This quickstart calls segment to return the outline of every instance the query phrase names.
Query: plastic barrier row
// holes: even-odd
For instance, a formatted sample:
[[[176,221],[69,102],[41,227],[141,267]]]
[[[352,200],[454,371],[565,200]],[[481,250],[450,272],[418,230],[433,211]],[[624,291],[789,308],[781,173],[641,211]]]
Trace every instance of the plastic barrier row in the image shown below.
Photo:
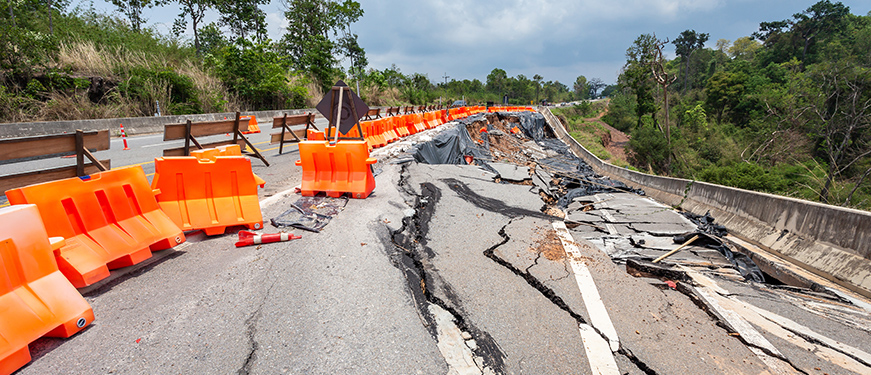
[[[534,112],[537,110],[533,107],[523,106],[496,106],[488,108],[488,112],[516,112],[527,111]]]
[[[360,199],[368,197],[376,186],[371,167],[377,160],[369,157],[369,151],[386,145],[407,136],[434,128],[447,122],[467,117],[474,114],[487,112],[486,107],[461,107],[444,110],[406,114],[402,115],[389,111],[395,115],[361,122],[359,129],[355,127],[347,133],[342,138],[357,138],[362,140],[341,139],[335,143],[330,142],[334,137],[335,128],[331,127],[322,132],[308,131],[307,140],[299,143],[300,158],[295,164],[302,167],[302,180],[300,188],[302,196],[311,196],[323,192],[329,196],[337,197],[349,192],[351,197]],[[409,111],[414,109],[408,106]]]
[[[182,243],[185,239],[180,229],[160,209],[149,186],[144,172],[140,166],[107,171],[84,177],[59,180],[10,190],[5,193],[11,204],[35,204],[38,208],[49,237],[63,237],[67,243],[55,252],[60,271],[77,287],[84,287],[109,276],[109,270],[133,265],[151,257],[151,251],[163,250]]]
[[[263,226],[256,186],[266,182],[253,174],[250,160],[242,155],[240,145],[229,145],[216,148],[193,151],[189,157],[165,157],[155,159],[156,172],[151,187],[141,166],[112,170],[81,177],[58,180],[7,190],[6,195],[12,206],[0,209],[0,375],[12,373],[31,360],[28,345],[42,336],[69,337],[94,321],[93,311],[76,289],[91,285],[109,276],[109,270],[134,265],[151,257],[151,252],[170,248],[185,241],[183,230],[201,229],[208,235],[223,233],[227,226],[243,225],[256,230]]]
[[[499,112],[536,111],[531,107],[511,107],[505,106],[488,108],[483,106],[468,106],[427,112],[407,114],[403,115],[399,114],[360,122],[363,133],[362,137],[367,142],[369,150],[381,147],[398,140],[403,137],[436,127],[445,123],[467,117],[478,113]],[[326,134],[329,130],[321,132],[309,131],[307,139],[312,140],[320,140],[332,138],[333,134]],[[359,137],[356,127],[343,136],[350,137]]]

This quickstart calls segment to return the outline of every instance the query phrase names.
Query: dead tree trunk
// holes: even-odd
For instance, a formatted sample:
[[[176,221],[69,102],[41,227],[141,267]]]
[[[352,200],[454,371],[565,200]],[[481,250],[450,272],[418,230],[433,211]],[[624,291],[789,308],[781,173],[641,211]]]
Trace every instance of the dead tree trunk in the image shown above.
[[[664,116],[665,128],[667,143],[669,149],[666,170],[670,175],[671,171],[672,156],[670,130],[668,92],[668,88],[677,78],[677,76],[671,75],[666,71],[663,62],[662,47],[669,42],[667,38],[665,41],[657,41],[655,45],[654,57],[650,62],[653,78],[663,88],[664,109],[665,113]]]

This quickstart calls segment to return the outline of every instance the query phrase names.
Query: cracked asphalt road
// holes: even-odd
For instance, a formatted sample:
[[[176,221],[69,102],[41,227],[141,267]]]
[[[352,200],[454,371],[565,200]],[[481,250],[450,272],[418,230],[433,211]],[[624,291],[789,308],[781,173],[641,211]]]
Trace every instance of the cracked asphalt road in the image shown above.
[[[592,211],[568,211],[571,219],[588,223],[569,230],[581,255],[571,259],[563,252],[541,250],[558,218],[542,213],[543,202],[532,186],[494,183],[493,175],[475,166],[379,163],[376,193],[364,200],[352,199],[320,234],[293,230],[302,240],[235,249],[235,230],[212,238],[194,234],[182,247],[160,254],[155,262],[88,291],[86,295],[98,318],[92,326],[70,339],[41,339],[31,346],[34,359],[20,374],[75,373],[109,373],[468,374],[484,373],[529,374],[593,373],[578,325],[593,322],[569,262],[580,261],[588,268],[619,337],[619,350],[612,355],[621,374],[775,374],[748,346],[684,294],[653,279],[633,277],[608,254],[660,252],[674,247],[662,240],[688,225],[679,215],[647,199],[626,194],[601,194],[583,198],[599,204]],[[732,279],[717,279],[730,295],[782,314],[855,347],[868,349],[868,317],[843,310],[839,320],[822,321],[810,310],[821,308],[801,294],[787,294]],[[256,170],[270,184],[260,198],[277,193],[262,210],[265,221],[285,211],[299,195],[278,193],[298,183],[300,170],[292,165],[297,155],[293,149],[270,167]],[[792,360],[794,373],[851,373],[844,368],[825,363],[811,350],[775,333],[764,333]],[[676,255],[676,259],[710,262],[713,270],[725,265],[699,247]],[[267,224],[264,234],[279,231]]]

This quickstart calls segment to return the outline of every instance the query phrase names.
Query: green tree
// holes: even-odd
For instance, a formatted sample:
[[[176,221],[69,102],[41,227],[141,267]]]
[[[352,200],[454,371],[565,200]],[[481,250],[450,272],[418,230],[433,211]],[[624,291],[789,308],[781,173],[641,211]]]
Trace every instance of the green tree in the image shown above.
[[[684,79],[684,85],[683,90],[685,93],[688,88],[688,78],[690,75],[690,60],[693,54],[693,52],[704,47],[704,43],[708,40],[710,34],[704,33],[698,33],[694,30],[685,30],[672,42],[675,46],[675,53],[683,59],[685,68],[683,73]]]
[[[727,53],[730,47],[731,42],[730,40],[721,38],[717,40],[716,45],[716,49],[721,52],[725,54]]]
[[[292,66],[303,71],[312,73],[325,90],[331,86],[330,76],[337,71],[337,65],[340,59],[351,58],[352,71],[358,74],[363,71],[368,63],[363,49],[357,42],[357,35],[350,32],[350,25],[358,21],[363,16],[364,11],[358,2],[351,0],[340,2],[321,0],[287,0],[284,16],[288,22],[285,33],[279,43],[279,49],[288,55]]]
[[[635,95],[636,101],[636,116],[637,126],[640,126],[642,119],[645,115],[654,113],[656,108],[653,96],[651,73],[650,65],[654,57],[654,52],[657,40],[655,36],[650,34],[641,34],[633,43],[633,44],[626,52],[627,61],[623,68],[623,71],[618,79],[620,84],[624,87],[629,89]]]
[[[721,123],[724,112],[728,109],[737,107],[745,93],[745,83],[747,79],[746,75],[741,73],[729,72],[716,72],[709,80],[709,82],[705,89],[707,105],[714,110],[717,115],[717,123]]]
[[[589,88],[586,77],[581,75],[576,78],[573,87],[576,99],[580,100],[589,99]]]
[[[507,94],[507,75],[506,71],[498,68],[494,68],[488,75],[486,78],[486,88],[491,92],[503,95]]]
[[[218,50],[229,44],[229,42],[225,37],[218,26],[213,22],[203,27],[199,33],[200,43],[200,49],[203,54],[208,54]]]
[[[589,98],[594,99],[598,98],[599,91],[607,85],[599,78],[593,78],[588,82],[589,94]]]
[[[753,60],[757,50],[761,49],[761,44],[757,41],[747,36],[738,38],[728,50],[729,55],[734,59]]]
[[[194,45],[197,55],[201,55],[202,51],[200,43],[200,25],[204,17],[207,10],[211,9],[214,5],[214,0],[176,0],[180,7],[180,12],[173,23],[173,32],[178,35],[182,34],[187,27],[188,19],[191,21],[194,38]]]
[[[270,0],[213,0],[216,8],[220,14],[219,25],[229,28],[231,36],[231,41],[235,41],[239,39],[245,39],[253,35],[253,41],[257,43],[262,43],[266,40],[267,36],[265,17],[265,12],[260,9],[260,5],[268,4]]]
[[[239,39],[233,44],[228,44],[207,58],[207,64],[211,66],[230,91],[237,94],[252,107],[256,109],[270,109],[297,108],[302,105],[307,94],[306,90],[301,87],[291,87],[288,83],[287,73],[279,57],[272,49],[270,43],[255,44],[246,39]]]
[[[849,12],[849,8],[840,2],[832,3],[828,0],[824,0],[816,3],[802,12],[794,14],[792,20],[787,22],[792,26],[792,31],[799,37],[802,42],[802,48],[801,61],[806,63],[808,53],[811,46],[819,40],[825,38],[826,34],[836,33],[845,27],[845,17]]]
[[[140,32],[142,24],[148,21],[142,17],[142,13],[143,9],[151,7],[155,5],[160,5],[150,0],[110,0],[113,5],[115,5],[119,12],[120,12],[126,16],[130,23],[131,29],[135,32]]]
[[[539,92],[541,87],[541,83],[543,78],[541,75],[537,74],[536,73],[533,77],[533,81],[535,85],[536,94],[535,95],[535,101],[539,103]]]

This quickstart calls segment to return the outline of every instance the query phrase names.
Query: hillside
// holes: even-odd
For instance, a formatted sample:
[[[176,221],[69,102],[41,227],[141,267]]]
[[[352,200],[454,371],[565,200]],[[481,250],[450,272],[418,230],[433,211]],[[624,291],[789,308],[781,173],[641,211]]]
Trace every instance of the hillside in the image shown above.
[[[627,150],[629,163],[640,170],[867,210],[871,208],[871,57],[871,15],[854,15],[843,3],[824,0],[784,20],[760,23],[759,32],[733,41],[718,39],[713,49],[706,43],[716,37],[692,29],[668,38],[643,33],[627,50],[626,60],[604,121],[631,135]],[[674,45],[678,55],[673,59],[663,58],[665,44]]]

